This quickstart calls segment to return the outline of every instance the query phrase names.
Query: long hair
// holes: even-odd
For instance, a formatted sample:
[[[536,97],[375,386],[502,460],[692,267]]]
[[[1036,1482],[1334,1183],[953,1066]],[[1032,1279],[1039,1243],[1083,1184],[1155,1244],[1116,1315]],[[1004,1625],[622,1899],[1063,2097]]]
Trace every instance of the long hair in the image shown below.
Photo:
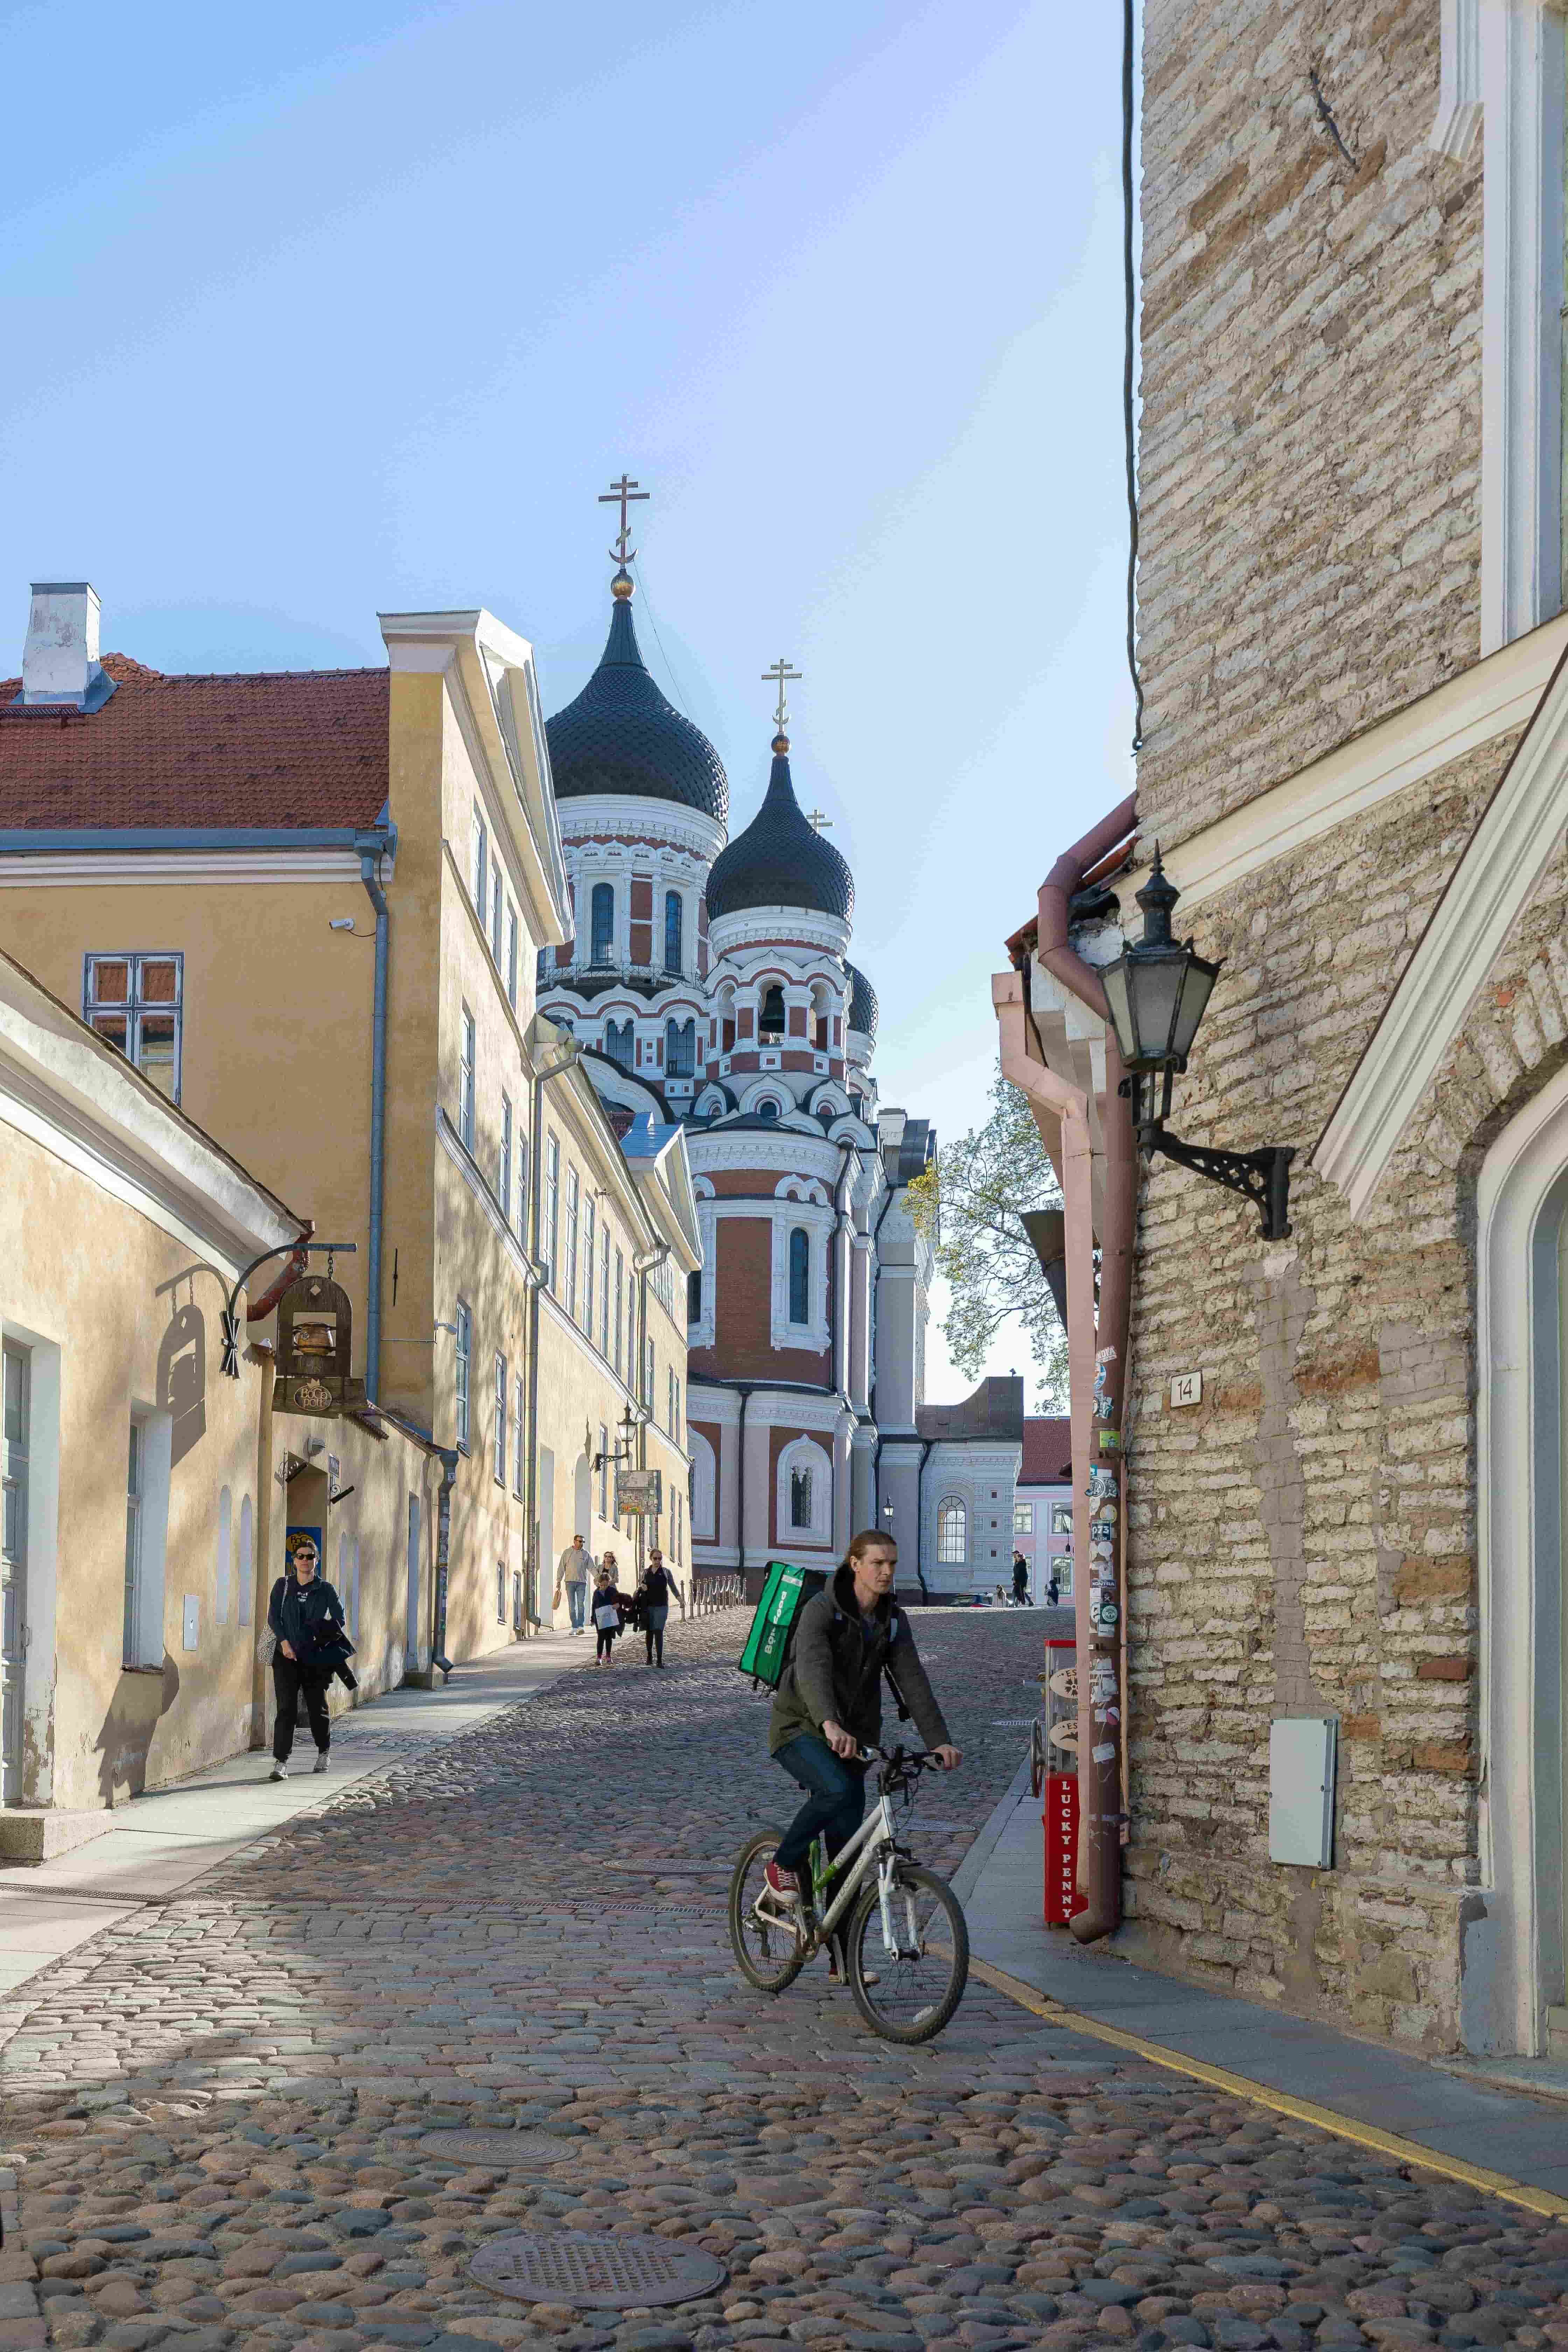
[[[897,1542],[891,1535],[879,1528],[871,1528],[861,1530],[852,1538],[841,1566],[849,1567],[868,1549],[875,1548],[889,1550],[897,1558]]]

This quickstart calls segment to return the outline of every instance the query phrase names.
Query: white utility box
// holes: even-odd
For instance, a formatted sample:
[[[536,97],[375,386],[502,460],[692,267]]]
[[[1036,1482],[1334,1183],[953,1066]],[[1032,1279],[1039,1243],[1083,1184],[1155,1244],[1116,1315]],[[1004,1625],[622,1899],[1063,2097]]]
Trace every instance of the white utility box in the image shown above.
[[[199,1646],[200,1601],[199,1596],[184,1595],[183,1602],[182,1627],[182,1645],[184,1652],[195,1652]]]
[[[1280,1717],[1271,1724],[1269,1768],[1269,1858],[1273,1862],[1325,1868],[1332,1865],[1337,1740],[1337,1717]]]

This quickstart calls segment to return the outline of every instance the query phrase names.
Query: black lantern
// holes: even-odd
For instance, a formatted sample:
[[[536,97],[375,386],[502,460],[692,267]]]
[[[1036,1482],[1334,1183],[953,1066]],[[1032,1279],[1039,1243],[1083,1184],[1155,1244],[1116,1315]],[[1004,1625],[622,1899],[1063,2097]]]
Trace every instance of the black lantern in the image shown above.
[[[275,1411],[331,1416],[362,1408],[365,1402],[363,1382],[352,1378],[352,1307],[347,1294],[331,1278],[308,1272],[289,1286],[279,1304]]]
[[[1127,1076],[1121,1091],[1131,1094],[1140,1148],[1147,1160],[1158,1152],[1254,1202],[1260,1211],[1264,1238],[1274,1241],[1289,1236],[1288,1185],[1294,1147],[1269,1147],[1245,1154],[1191,1145],[1167,1131],[1175,1074],[1184,1070],[1221,966],[1197,955],[1190,939],[1183,944],[1173,938],[1171,916],[1180,894],[1165,877],[1157,844],[1151,878],[1135,896],[1144,916],[1143,934],[1100,974]]]

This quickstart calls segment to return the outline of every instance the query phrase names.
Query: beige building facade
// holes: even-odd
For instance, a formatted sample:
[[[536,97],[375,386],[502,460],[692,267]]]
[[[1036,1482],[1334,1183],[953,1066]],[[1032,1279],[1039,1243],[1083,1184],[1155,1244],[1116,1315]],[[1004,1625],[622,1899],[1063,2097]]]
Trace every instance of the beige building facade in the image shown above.
[[[576,1062],[574,1043],[534,1016],[536,955],[568,935],[565,878],[530,646],[484,612],[384,616],[384,669],[291,676],[163,677],[100,649],[97,597],[74,582],[36,589],[21,679],[0,690],[0,908],[14,953],[167,1097],[286,1197],[304,1202],[316,1239],[353,1245],[335,1265],[356,1320],[356,1356],[382,1430],[279,1415],[278,1446],[290,1458],[289,1523],[319,1511],[328,1574],[374,1549],[387,1600],[371,1639],[385,1674],[481,1654],[550,1618],[551,1583],[537,1570],[571,1535],[583,1462],[631,1408],[637,1451],[666,1472],[666,1537],[685,1540],[684,1333],[660,1298],[699,1262],[700,1244],[679,1135],[628,1158]],[[415,1528],[411,1489],[358,1528],[329,1501],[329,1458],[348,1487],[385,1442],[449,1470],[449,1555],[437,1575],[437,1514]],[[622,1320],[604,1330],[601,1266],[606,1242]]]
[[[1171,1121],[1194,1145],[1294,1148],[1288,1236],[1264,1241],[1257,1209],[1157,1155],[1140,1178],[1126,1415],[1124,1948],[1216,1986],[1424,2048],[1542,2056],[1568,2053],[1564,1916],[1563,1199],[1568,1191],[1567,711],[1562,586],[1563,24],[1556,10],[1472,0],[1411,9],[1226,6],[1150,0],[1143,44],[1140,654],[1146,700],[1133,853],[1121,874],[1076,876],[1072,947],[1100,967],[1141,929],[1135,898],[1157,840],[1199,952],[1225,962]],[[1031,930],[1019,953],[1047,1062],[1092,1092],[1104,1084],[1103,1033],[1077,992],[1042,966]],[[1293,1727],[1326,1727],[1327,1842],[1309,1862],[1284,1834]]]

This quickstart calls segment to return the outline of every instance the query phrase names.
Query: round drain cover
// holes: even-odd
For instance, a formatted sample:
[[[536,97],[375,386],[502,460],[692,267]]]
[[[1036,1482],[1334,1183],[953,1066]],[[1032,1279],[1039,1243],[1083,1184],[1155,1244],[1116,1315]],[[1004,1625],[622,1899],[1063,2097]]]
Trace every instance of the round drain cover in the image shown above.
[[[658,2237],[567,2231],[550,2234],[510,2233],[490,2238],[468,2261],[468,2272],[479,2284],[499,2294],[523,2301],[554,2303],[588,2309],[619,2309],[679,2304],[711,2293],[728,2278],[724,2264],[701,2250]]]
[[[457,2128],[428,2131],[418,2143],[423,2153],[456,2163],[472,2165],[550,2165],[580,2152],[584,2144],[553,2136],[497,2129]]]

